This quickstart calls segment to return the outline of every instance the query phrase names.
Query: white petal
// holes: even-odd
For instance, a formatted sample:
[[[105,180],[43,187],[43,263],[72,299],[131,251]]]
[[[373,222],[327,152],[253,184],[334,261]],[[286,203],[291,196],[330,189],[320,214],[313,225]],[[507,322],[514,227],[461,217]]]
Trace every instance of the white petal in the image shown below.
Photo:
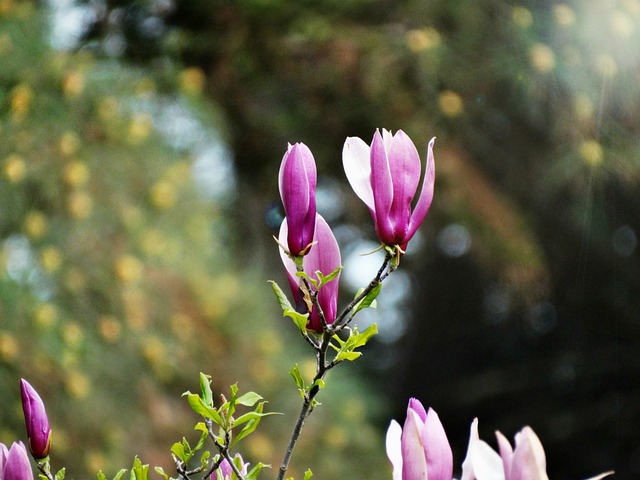
[[[344,143],[342,155],[343,161],[343,167],[347,178],[352,188],[356,194],[367,206],[373,212],[375,208],[370,178],[371,171],[370,156],[370,147],[361,139],[357,137],[348,137]]]
[[[392,465],[393,471],[393,480],[401,480],[402,476],[402,463],[401,441],[402,429],[398,422],[392,420],[387,431],[386,440],[386,449],[387,455]]]
[[[476,480],[505,480],[505,474],[501,457],[483,440],[474,441],[471,447],[471,463]]]

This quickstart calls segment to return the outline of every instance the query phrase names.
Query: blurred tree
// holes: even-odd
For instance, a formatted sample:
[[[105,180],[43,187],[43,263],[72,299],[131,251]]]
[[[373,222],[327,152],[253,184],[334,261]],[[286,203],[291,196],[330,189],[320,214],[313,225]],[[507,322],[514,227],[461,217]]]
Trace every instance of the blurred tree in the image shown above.
[[[415,312],[414,331],[395,347],[403,360],[393,364],[393,397],[400,417],[409,393],[433,404],[450,423],[460,459],[470,417],[481,415],[481,428],[513,431],[530,421],[548,447],[551,474],[577,479],[613,466],[624,479],[640,474],[639,396],[640,294],[639,204],[640,158],[637,141],[640,106],[639,58],[640,2],[633,0],[546,2],[489,0],[293,2],[278,0],[149,2],[88,2],[96,11],[83,43],[108,54],[109,39],[121,38],[119,55],[148,65],[172,57],[203,70],[207,80],[206,93],[224,109],[241,185],[251,185],[251,193],[240,197],[242,211],[261,216],[267,200],[275,197],[273,184],[265,182],[274,172],[286,141],[307,141],[326,173],[338,168],[340,147],[347,134],[369,139],[375,127],[402,128],[420,143],[437,134],[438,185],[435,203],[421,253],[422,269],[414,271],[414,286],[425,293],[411,302]],[[359,224],[369,219],[356,202],[341,213],[343,221]]]
[[[200,69],[169,61],[146,68],[129,67],[114,59],[98,59],[90,49],[74,52],[53,49],[49,44],[61,41],[50,24],[49,10],[30,2],[4,2],[0,9],[0,135],[0,337],[0,441],[8,443],[25,438],[19,398],[19,377],[28,378],[44,399],[53,427],[52,465],[56,469],[64,465],[72,478],[92,476],[101,468],[108,475],[130,465],[133,456],[171,471],[170,445],[191,432],[196,419],[180,395],[187,390],[196,390],[199,370],[213,375],[215,393],[226,393],[227,385],[239,381],[241,390],[255,389],[271,402],[267,408],[288,414],[285,421],[265,420],[260,430],[245,441],[242,454],[249,460],[278,464],[300,400],[288,371],[297,360],[306,375],[316,362],[310,352],[287,345],[296,328],[281,319],[262,264],[244,262],[244,251],[253,249],[254,237],[242,244],[230,221],[236,177],[219,112],[203,95],[205,77]],[[310,421],[317,435],[308,437],[292,472],[298,476],[308,466],[325,476],[387,470],[383,446],[368,420],[380,407],[380,402],[365,400],[366,390],[354,377],[337,373],[332,379],[322,419]],[[346,461],[355,453],[362,463]],[[277,257],[277,247],[270,244],[272,256]]]

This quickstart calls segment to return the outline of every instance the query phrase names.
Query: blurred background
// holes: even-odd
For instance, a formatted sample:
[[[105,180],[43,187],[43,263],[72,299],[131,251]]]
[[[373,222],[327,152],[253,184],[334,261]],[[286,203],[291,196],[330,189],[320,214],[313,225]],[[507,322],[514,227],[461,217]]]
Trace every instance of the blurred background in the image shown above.
[[[357,324],[378,323],[381,333],[357,363],[333,371],[300,443],[290,473],[298,478],[310,466],[318,478],[390,478],[383,437],[391,417],[403,422],[408,397],[415,396],[438,412],[454,449],[455,474],[459,475],[472,418],[480,417],[480,435],[495,447],[495,429],[511,438],[525,424],[533,427],[545,446],[551,479],[581,479],[614,468],[619,479],[640,478],[640,0],[519,1],[489,0],[137,0],[0,1],[0,441],[25,440],[19,400],[19,377],[26,377],[44,398],[53,428],[52,467],[66,466],[69,478],[92,478],[99,469],[109,476],[130,465],[134,455],[171,472],[170,446],[184,435],[195,441],[194,418],[180,394],[197,390],[197,372],[212,374],[214,391],[224,393],[237,380],[241,391],[256,390],[270,401],[267,408],[287,415],[269,418],[242,444],[244,458],[278,465],[301,400],[287,372],[297,361],[310,376],[316,361],[278,308],[267,279],[286,284],[273,239],[282,218],[276,177],[287,142],[304,141],[314,153],[319,171],[318,208],[336,231],[346,268],[341,281],[343,304],[371,278],[381,258],[361,255],[378,247],[369,215],[342,175],[341,148],[347,135],[370,141],[376,127],[405,130],[423,153],[430,138],[436,136],[436,192],[432,209],[397,271],[384,286],[377,310],[364,311]]]

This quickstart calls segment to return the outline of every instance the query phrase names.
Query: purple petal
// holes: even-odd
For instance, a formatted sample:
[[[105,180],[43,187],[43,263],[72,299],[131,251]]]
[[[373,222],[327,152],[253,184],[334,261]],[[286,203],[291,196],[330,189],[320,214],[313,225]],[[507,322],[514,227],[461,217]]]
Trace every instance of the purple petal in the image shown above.
[[[289,284],[295,301],[298,302],[299,296],[299,286],[300,278],[296,276],[296,269],[295,262],[284,252],[283,248],[278,248],[282,263],[283,263]],[[286,246],[286,242],[288,231],[287,219],[285,218],[281,225],[278,238],[279,244]]]
[[[33,480],[33,474],[26,449],[22,442],[14,442],[9,450],[4,467],[3,476],[4,480]]]
[[[427,413],[424,407],[418,399],[411,397],[408,404],[408,409],[415,411],[418,415],[424,424],[427,418]]]
[[[402,475],[402,480],[427,480],[427,463],[422,442],[422,437],[423,423],[418,414],[410,409],[407,416],[402,432],[401,445],[403,462]]]
[[[30,449],[34,458],[39,459],[45,458],[49,454],[50,448],[50,427],[44,404],[38,393],[25,379],[21,379],[20,385],[21,389],[22,405],[23,409],[28,440]]]
[[[420,157],[411,139],[400,129],[393,137],[387,150],[388,163],[393,186],[393,197],[389,213],[390,218],[394,228],[397,243],[403,243],[411,216],[411,204],[416,192],[421,177],[421,166]]]
[[[546,460],[542,444],[537,436],[530,427],[524,427],[516,436],[516,447],[514,451],[510,472],[507,475],[507,480],[548,480],[546,469]]]
[[[513,449],[510,443],[506,437],[500,432],[496,430],[496,436],[498,444],[500,455],[502,459],[504,472],[510,472],[513,459]]]
[[[339,247],[331,229],[327,223],[321,215],[317,214],[316,217],[315,234],[313,240],[316,243],[304,258],[303,265],[305,273],[310,276],[314,277],[316,271],[320,271],[324,276],[328,275],[341,266],[341,259]],[[328,324],[332,324],[335,320],[337,313],[337,304],[339,285],[339,273],[336,278],[323,286],[318,293],[318,301]],[[322,324],[318,312],[314,309],[309,316],[310,324],[309,328],[315,331],[322,331]]]
[[[395,237],[394,226],[390,217],[390,211],[392,204],[394,195],[392,178],[385,143],[378,129],[374,135],[371,146],[371,182],[374,200],[376,232],[381,241],[386,244],[391,245],[395,244]]]
[[[422,435],[422,441],[426,458],[428,476],[430,480],[451,480],[453,469],[453,462],[452,451],[443,427],[436,412],[430,408],[428,412]]]
[[[373,193],[370,179],[371,175],[370,147],[361,139],[357,137],[348,137],[344,144],[342,153],[343,167],[347,178],[353,190],[356,194],[366,205],[373,215],[375,210]]]
[[[405,240],[406,243],[411,239],[423,221],[431,205],[434,193],[435,173],[435,165],[433,153],[433,146],[436,138],[432,138],[428,146],[426,170],[421,192],[410,219]]]

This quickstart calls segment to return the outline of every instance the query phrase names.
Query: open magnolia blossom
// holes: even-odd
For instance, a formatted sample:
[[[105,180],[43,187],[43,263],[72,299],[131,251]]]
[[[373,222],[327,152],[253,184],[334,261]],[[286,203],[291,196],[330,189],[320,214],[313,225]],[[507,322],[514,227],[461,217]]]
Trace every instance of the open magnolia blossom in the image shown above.
[[[452,451],[443,427],[436,412],[430,408],[427,412],[419,400],[411,398],[408,406],[406,419],[403,428],[393,419],[388,429],[386,439],[386,450],[393,469],[393,480],[451,480],[453,467]]]
[[[403,252],[423,221],[430,207],[433,198],[435,177],[435,169],[433,152],[434,138],[429,143],[424,177],[421,191],[413,209],[412,204],[417,191],[421,175],[421,161],[415,146],[409,137],[400,129],[394,136],[389,130],[382,129],[382,134],[376,130],[370,147],[359,137],[347,137],[343,149],[343,164],[346,176],[357,196],[367,205],[373,218],[377,235],[382,243],[391,247],[398,247]]]
[[[496,432],[499,454],[478,436],[478,420],[474,419],[471,426],[467,455],[463,463],[463,468],[461,480],[549,480],[546,470],[546,459],[543,447],[538,437],[531,427],[525,426],[515,437],[515,448],[513,448],[507,438],[501,432]],[[587,480],[599,480],[614,473],[610,470]]]

